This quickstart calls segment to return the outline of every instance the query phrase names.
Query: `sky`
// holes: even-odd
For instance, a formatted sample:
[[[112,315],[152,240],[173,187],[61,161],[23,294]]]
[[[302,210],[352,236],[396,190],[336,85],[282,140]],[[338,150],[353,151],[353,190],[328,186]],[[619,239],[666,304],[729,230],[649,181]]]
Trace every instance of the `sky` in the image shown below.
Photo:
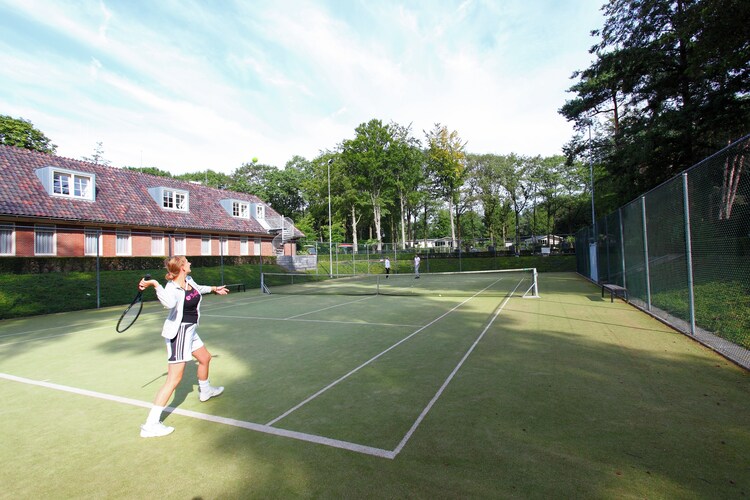
[[[57,155],[77,159],[93,156],[99,142],[105,159],[117,167],[155,167],[175,175],[209,169],[228,174],[252,160],[282,168],[295,155],[311,159],[354,137],[356,127],[373,119],[410,126],[414,138],[421,139],[438,123],[459,134],[468,152],[554,156],[573,135],[573,127],[557,112],[568,98],[572,72],[588,68],[594,57],[587,51],[596,41],[589,32],[602,26],[602,0],[317,0],[192,0],[0,0],[0,114],[28,120],[57,145]]]

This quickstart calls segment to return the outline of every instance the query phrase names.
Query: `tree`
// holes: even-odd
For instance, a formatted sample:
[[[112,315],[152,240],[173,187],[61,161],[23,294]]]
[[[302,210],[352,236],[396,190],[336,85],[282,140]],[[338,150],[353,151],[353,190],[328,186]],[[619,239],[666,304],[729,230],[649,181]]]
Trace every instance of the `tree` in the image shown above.
[[[465,144],[455,131],[450,132],[446,127],[440,124],[436,124],[430,132],[425,132],[428,148],[426,154],[426,163],[433,180],[433,185],[442,198],[447,201],[451,220],[451,237],[455,248],[456,242],[455,224],[453,209],[457,205],[459,189],[463,181],[466,157],[464,152]]]
[[[405,127],[392,122],[390,126],[393,136],[393,143],[389,150],[389,161],[396,165],[394,182],[399,205],[399,222],[401,237],[401,249],[405,248],[408,214],[416,198],[408,196],[414,192],[423,181],[421,166],[424,158],[421,149],[421,145],[419,141],[411,136],[411,126]]]
[[[162,170],[155,167],[135,167],[125,166],[124,169],[139,172],[145,174],[169,178],[173,177],[171,173],[167,171]],[[190,179],[193,176],[200,175],[198,174],[184,174],[186,175],[179,178],[183,178],[186,180]]]
[[[521,214],[528,205],[532,196],[529,177],[529,164],[527,158],[513,154],[503,157],[500,168],[500,182],[510,200],[515,218],[515,248],[517,253],[520,246],[520,223]]]
[[[257,196],[274,208],[278,213],[293,219],[299,217],[303,214],[306,204],[301,186],[307,161],[303,157],[295,156],[286,164],[285,169],[279,169],[274,166],[253,162],[244,164],[232,173],[230,188],[235,191],[249,193]]]
[[[55,154],[57,146],[51,143],[50,139],[46,137],[44,133],[35,128],[31,122],[22,118],[15,118],[5,115],[0,115],[0,144],[4,145],[13,146],[36,151],[48,154]]]
[[[750,127],[750,16],[750,3],[740,0],[644,0],[640,1],[612,0],[604,6],[605,20],[604,27],[593,34],[601,39],[590,50],[597,57],[590,67],[572,75],[579,80],[570,90],[577,95],[559,110],[568,119],[575,122],[578,132],[567,149],[572,153],[584,151],[584,132],[591,123],[595,134],[589,151],[614,181],[610,187],[615,195],[612,204],[618,206],[696,163],[733,140],[745,135]]]
[[[511,212],[511,207],[500,180],[504,174],[503,167],[503,160],[500,156],[489,154],[483,155],[468,155],[468,161],[472,174],[473,181],[476,185],[477,200],[482,209],[484,226],[493,246],[497,245],[498,241],[504,242],[506,237],[505,222]]]
[[[104,158],[103,144],[101,141],[96,144],[93,155],[90,157],[82,157],[81,160],[100,165],[108,166],[111,162]]]
[[[398,167],[389,156],[388,149],[392,146],[394,141],[392,133],[389,127],[382,124],[380,120],[374,119],[366,123],[361,124],[355,129],[356,135],[355,139],[343,141],[341,157],[346,173],[351,179],[354,188],[369,195],[373,214],[373,220],[378,253],[382,248],[382,219],[383,213],[389,203],[388,198],[384,197],[385,192],[393,187],[395,172]]]
[[[232,179],[229,175],[208,169],[203,172],[189,173],[176,176],[177,179],[189,181],[198,182],[206,186],[207,186],[219,189],[232,189]]]

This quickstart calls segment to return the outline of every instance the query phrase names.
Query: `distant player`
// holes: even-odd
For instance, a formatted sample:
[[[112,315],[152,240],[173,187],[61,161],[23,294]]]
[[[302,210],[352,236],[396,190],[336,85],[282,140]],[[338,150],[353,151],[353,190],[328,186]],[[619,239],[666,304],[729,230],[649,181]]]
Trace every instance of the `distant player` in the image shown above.
[[[391,266],[389,258],[386,257],[384,263],[385,271],[386,275],[386,279],[390,278],[389,277]]]
[[[416,279],[420,278],[419,271],[420,259],[419,255],[415,255],[414,259],[415,279]]]

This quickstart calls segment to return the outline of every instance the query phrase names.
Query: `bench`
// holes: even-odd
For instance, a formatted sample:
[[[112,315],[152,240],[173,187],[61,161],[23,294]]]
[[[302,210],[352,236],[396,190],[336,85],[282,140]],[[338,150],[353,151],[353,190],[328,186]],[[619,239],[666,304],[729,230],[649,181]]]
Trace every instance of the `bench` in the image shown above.
[[[602,284],[602,298],[604,298],[605,291],[608,291],[610,294],[611,302],[613,302],[615,296],[622,297],[627,303],[629,300],[628,293],[627,289],[621,286],[613,284]]]
[[[237,283],[233,284],[230,284],[222,285],[228,289],[236,289],[237,292],[242,291],[246,291],[246,285],[243,283]]]

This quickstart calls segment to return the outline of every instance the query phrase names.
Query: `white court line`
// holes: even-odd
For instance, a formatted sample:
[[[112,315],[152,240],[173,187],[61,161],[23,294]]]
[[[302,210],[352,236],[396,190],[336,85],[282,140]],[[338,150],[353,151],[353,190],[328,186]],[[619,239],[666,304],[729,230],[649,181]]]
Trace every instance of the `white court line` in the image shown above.
[[[89,329],[84,332],[77,331],[73,331],[59,334],[55,335],[51,335],[43,337],[36,337],[31,339],[19,340],[0,344],[0,348],[8,346],[13,345],[24,343],[33,342],[78,334],[86,334],[95,332],[101,329],[109,329],[111,328],[114,332],[114,326],[109,324]]]
[[[347,305],[352,304],[366,300],[372,299],[375,295],[369,296],[355,300],[339,304],[334,305],[313,311],[308,312],[296,315],[285,318],[287,320],[298,318],[306,315],[313,314],[327,310]]]
[[[355,326],[376,326],[399,327],[417,327],[421,325],[409,324],[376,323],[368,322],[358,322],[342,320],[331,320],[309,319],[295,319],[272,317],[250,316],[222,315],[203,314],[202,312],[201,317],[215,317],[239,319],[273,321],[290,322],[317,323],[344,324]]]
[[[362,364],[310,396],[301,402],[266,424],[266,425],[271,426],[335,386],[352,375],[373,362],[382,356],[435,323],[454,311],[470,300],[474,298],[495,284],[498,280],[461,302],[429,323],[421,327],[412,333]]]
[[[395,459],[447,387],[463,364],[495,321],[520,284],[519,283],[498,308],[492,318],[453,370],[394,450],[388,450],[330,438],[273,427],[271,425],[368,364],[441,319],[481,293],[480,292],[468,298],[428,324],[424,326],[333,383],[266,425],[249,422],[170,407],[166,410],[179,415],[241,428],[328,446],[387,459]],[[36,381],[7,374],[0,373],[0,378],[18,382],[131,405],[151,409],[152,403],[51,383],[46,381]]]
[[[250,422],[171,407],[167,407],[165,411],[192,418],[222,424],[313,443],[379,457],[392,459],[396,456],[392,451],[325,437],[272,427]],[[0,373],[0,378],[12,381],[71,393],[145,408],[151,408],[153,403],[118,396],[41,381]]]
[[[432,399],[424,409],[407,433],[398,445],[393,451],[394,455],[398,455],[436,402],[442,394],[455,375],[491,326],[517,289],[521,282],[520,281],[511,294],[509,294],[498,308],[492,318],[450,374]]]
[[[101,318],[100,320],[92,321],[84,323],[69,325],[62,325],[39,329],[35,330],[31,330],[20,332],[5,334],[0,335],[0,339],[15,336],[25,335],[29,334],[33,334],[49,330],[53,330],[67,328],[73,328],[85,326],[102,322]]]

